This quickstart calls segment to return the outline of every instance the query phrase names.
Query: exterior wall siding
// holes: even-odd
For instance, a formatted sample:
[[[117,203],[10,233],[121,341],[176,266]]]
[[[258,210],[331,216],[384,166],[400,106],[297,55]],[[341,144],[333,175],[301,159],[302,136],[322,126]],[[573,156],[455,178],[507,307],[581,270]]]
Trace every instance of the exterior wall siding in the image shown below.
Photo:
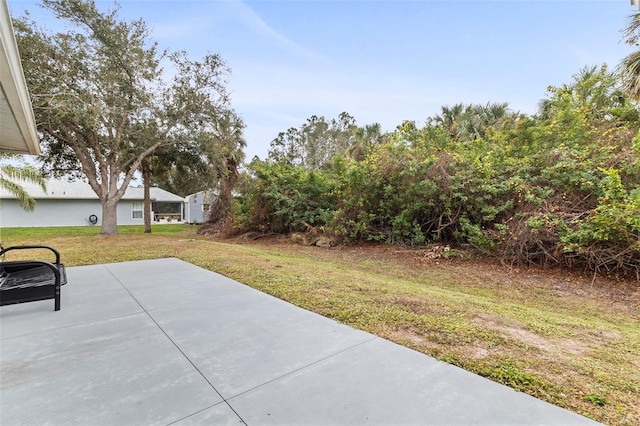
[[[208,209],[205,212],[204,206],[212,202],[211,196],[207,196],[207,191],[202,191],[197,193],[189,195],[185,200],[184,205],[184,217],[186,222],[192,224],[201,224],[207,221],[210,213]]]
[[[117,221],[118,225],[144,225],[144,220],[142,214],[139,218],[135,219],[132,217],[133,213],[133,203],[137,203],[142,207],[142,201],[121,200],[117,206]],[[152,223],[153,221],[153,213],[152,215]]]
[[[43,227],[66,226],[101,226],[102,208],[99,200],[52,200],[42,199],[38,200],[35,210],[31,212],[24,211],[14,199],[0,199],[0,227]],[[143,218],[133,219],[132,214],[132,200],[122,200],[117,207],[118,225],[140,225],[144,223]],[[97,225],[92,225],[89,221],[90,215],[96,215],[98,219]]]
[[[191,195],[188,197],[188,201],[185,201],[185,219],[187,223],[194,224],[199,224],[204,222],[203,214],[202,209],[204,196],[204,192],[199,192]]]

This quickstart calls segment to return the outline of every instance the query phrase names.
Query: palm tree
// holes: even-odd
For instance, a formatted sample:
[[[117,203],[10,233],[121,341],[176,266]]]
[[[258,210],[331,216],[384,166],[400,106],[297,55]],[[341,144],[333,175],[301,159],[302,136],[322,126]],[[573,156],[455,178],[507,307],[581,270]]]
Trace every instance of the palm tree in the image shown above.
[[[232,192],[238,180],[239,174],[238,168],[245,158],[244,148],[246,147],[246,141],[243,136],[244,124],[241,119],[231,112],[220,119],[215,124],[217,146],[214,155],[210,160],[214,168],[219,179],[219,193],[217,198],[213,204],[212,202],[208,223],[217,223],[227,218],[230,214],[232,210],[233,198]]]
[[[375,147],[384,143],[385,137],[382,133],[381,126],[379,123],[367,124],[363,127],[356,127],[353,131],[353,141],[348,150],[348,152],[355,161],[363,161],[373,149]]]
[[[619,87],[616,74],[609,72],[606,65],[584,67],[577,73],[573,75],[573,82],[557,87],[548,88],[549,96],[540,102],[538,116],[545,120],[553,119],[561,111],[579,111],[590,121],[613,121],[627,114],[623,111],[633,109],[629,97],[624,94]]]
[[[617,71],[620,78],[623,90],[631,97],[636,100],[640,100],[640,50],[636,50],[623,59],[617,67]],[[628,17],[627,25],[623,31],[623,39],[626,44],[636,47],[640,46],[640,13],[636,13]]]
[[[447,130],[453,140],[464,141],[473,140],[485,137],[488,128],[497,126],[505,119],[513,115],[508,107],[508,103],[488,103],[485,105],[473,104],[467,105],[459,103],[452,107],[444,106],[441,109],[442,113],[433,119],[432,123]]]
[[[450,133],[451,138],[455,139],[457,135],[458,131],[458,126],[460,118],[463,113],[465,109],[465,104],[459,103],[451,107],[447,106],[441,106],[441,115],[437,115],[433,120],[434,124],[443,128]]]
[[[45,181],[41,172],[33,166],[21,166],[9,164],[0,164],[0,188],[4,189],[14,195],[22,208],[27,211],[31,211],[35,208],[36,202],[19,183],[20,181],[25,182],[29,182],[37,184],[44,191],[46,191]],[[15,155],[4,153],[0,153],[0,159],[17,159]]]

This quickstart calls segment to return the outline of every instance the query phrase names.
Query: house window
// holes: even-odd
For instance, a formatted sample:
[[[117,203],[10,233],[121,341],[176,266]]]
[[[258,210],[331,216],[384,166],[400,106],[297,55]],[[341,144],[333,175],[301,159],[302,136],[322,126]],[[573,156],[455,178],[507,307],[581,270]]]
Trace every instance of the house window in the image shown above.
[[[210,204],[202,204],[202,211],[204,212],[208,212],[210,209]]]
[[[143,209],[144,207],[143,202],[132,202],[132,219],[142,219],[143,217]]]

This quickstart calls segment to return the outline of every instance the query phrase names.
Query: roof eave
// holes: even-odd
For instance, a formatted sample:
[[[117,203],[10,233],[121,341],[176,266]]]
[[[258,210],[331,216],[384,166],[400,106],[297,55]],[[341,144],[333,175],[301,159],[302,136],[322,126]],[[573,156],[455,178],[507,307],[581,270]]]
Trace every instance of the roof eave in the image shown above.
[[[22,154],[36,155],[40,153],[39,139],[37,133],[35,120],[15,38],[6,0],[0,0],[0,79],[1,87],[0,98],[1,124],[3,129],[0,139],[0,151]]]

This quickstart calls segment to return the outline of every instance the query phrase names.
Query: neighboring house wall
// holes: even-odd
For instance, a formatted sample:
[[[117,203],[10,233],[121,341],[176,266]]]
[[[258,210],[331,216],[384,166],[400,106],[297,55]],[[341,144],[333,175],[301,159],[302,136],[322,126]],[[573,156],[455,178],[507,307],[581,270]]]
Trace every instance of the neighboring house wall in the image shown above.
[[[48,191],[44,192],[37,185],[25,182],[22,187],[35,198],[37,203],[34,211],[27,212],[20,208],[14,196],[0,187],[0,227],[71,226],[94,226],[89,219],[94,214],[97,218],[96,225],[101,225],[102,213],[102,206],[97,196],[87,184],[81,181],[72,182],[56,180],[49,180],[46,185]],[[117,206],[117,225],[144,225],[143,208],[143,187],[129,187]],[[170,216],[172,222],[180,222],[183,218],[183,198],[159,188],[150,188],[152,204],[158,210],[166,213],[154,215],[157,220],[164,221]]]
[[[23,210],[18,204],[16,200],[8,199],[1,199],[0,204],[0,227],[38,227],[61,226],[101,226],[102,207],[98,200],[38,200],[36,208],[30,212]],[[139,225],[143,224],[142,210],[137,210],[142,207],[142,203],[129,200],[119,202],[117,207],[118,225]],[[95,225],[91,223],[89,219],[92,214],[99,218]],[[134,210],[139,211],[141,217],[134,217]]]
[[[117,206],[117,221],[118,225],[140,225],[144,224],[144,213],[143,215],[144,204],[142,200],[137,201],[129,200],[121,200]],[[134,216],[134,211],[136,212],[135,217]]]
[[[22,209],[18,204],[16,200],[8,199],[2,199],[0,202],[0,226],[7,227],[61,226],[80,226],[89,225],[88,219],[90,215],[95,214],[100,218],[100,204],[90,200],[70,200],[66,201],[56,200],[41,200],[37,202],[37,206],[32,212],[28,212]]]
[[[211,191],[203,191],[189,195],[185,197],[184,208],[184,218],[187,223],[194,224],[200,224],[207,221],[210,213],[210,206],[215,198],[215,194]]]

